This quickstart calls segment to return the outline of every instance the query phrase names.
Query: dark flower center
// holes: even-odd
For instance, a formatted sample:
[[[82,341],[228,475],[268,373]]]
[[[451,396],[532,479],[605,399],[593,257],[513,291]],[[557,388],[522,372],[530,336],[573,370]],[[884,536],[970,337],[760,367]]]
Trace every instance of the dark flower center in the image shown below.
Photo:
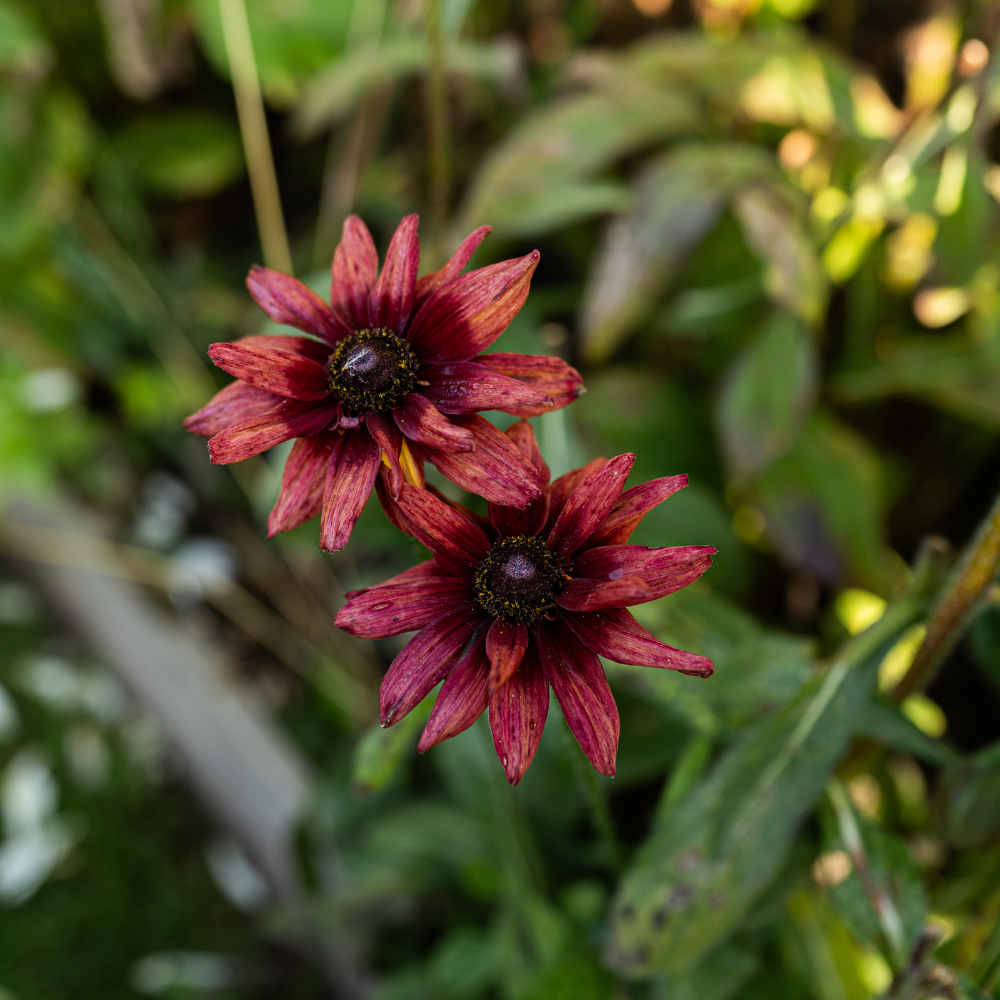
[[[389,331],[381,328],[360,331],[340,342],[327,364],[333,392],[343,400],[354,414],[389,411],[396,407],[404,395],[412,391],[419,362],[415,354],[406,342]]]
[[[476,568],[474,586],[476,598],[487,614],[511,624],[532,625],[542,617],[550,617],[556,608],[554,597],[561,588],[565,578],[563,561],[554,557],[540,538],[520,535],[500,539]]]

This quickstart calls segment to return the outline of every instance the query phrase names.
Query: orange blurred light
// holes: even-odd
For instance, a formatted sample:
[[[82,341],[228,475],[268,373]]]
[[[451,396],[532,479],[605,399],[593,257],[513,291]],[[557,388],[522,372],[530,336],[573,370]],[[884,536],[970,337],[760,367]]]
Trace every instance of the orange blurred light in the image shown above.
[[[985,67],[989,59],[989,51],[986,45],[979,39],[969,39],[961,48],[958,61],[958,71],[961,76],[966,77],[973,76]]]
[[[634,5],[639,12],[645,16],[651,18],[656,18],[665,14],[672,7],[673,0],[633,0]]]
[[[785,135],[778,148],[778,154],[779,162],[788,170],[798,170],[802,168],[811,160],[817,149],[817,139],[810,133],[801,129],[795,129]]]

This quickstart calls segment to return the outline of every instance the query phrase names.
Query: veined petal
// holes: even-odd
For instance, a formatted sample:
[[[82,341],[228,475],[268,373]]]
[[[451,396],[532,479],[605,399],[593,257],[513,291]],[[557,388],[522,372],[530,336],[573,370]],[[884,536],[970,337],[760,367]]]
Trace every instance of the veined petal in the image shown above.
[[[438,575],[422,575],[401,582],[384,584],[368,589],[348,602],[336,615],[335,624],[352,635],[362,638],[379,639],[421,629],[445,614],[473,604],[474,596],[469,579]]]
[[[549,410],[562,408],[572,402],[585,391],[582,378],[577,371],[560,358],[552,356],[525,355],[513,353],[491,353],[477,356],[474,361],[520,381],[528,387],[548,396],[553,402],[544,404],[544,409],[526,402],[505,410],[507,412],[526,417],[538,415]]]
[[[622,494],[605,519],[585,544],[589,547],[625,544],[645,515],[674,493],[688,486],[688,477],[684,474],[657,479],[631,488]]]
[[[420,390],[441,412],[452,415],[473,413],[485,410],[499,410],[513,413],[519,407],[531,409],[533,415],[553,408],[550,397],[524,383],[493,370],[487,366],[471,362],[447,362],[423,366],[420,377],[431,384]]]
[[[400,432],[390,418],[384,415],[375,413],[368,413],[365,421],[368,431],[381,448],[383,462],[388,460],[388,479],[387,484],[394,499],[398,499],[404,480],[399,457],[401,438]]]
[[[549,485],[551,475],[550,470],[541,453],[533,427],[528,420],[522,419],[510,426],[505,433],[537,470],[541,480],[544,484]]]
[[[472,432],[453,423],[442,414],[429,399],[418,393],[410,393],[403,397],[402,403],[393,412],[393,417],[401,432],[409,439],[447,453],[471,451],[474,445]]]
[[[515,535],[522,534],[533,536],[540,532],[548,520],[551,496],[549,487],[550,471],[539,450],[533,428],[527,420],[520,420],[504,432],[535,468],[543,485],[542,495],[522,510],[492,503],[488,504],[490,523],[503,535]]]
[[[332,346],[352,331],[322,298],[301,282],[289,275],[267,268],[253,265],[246,280],[247,287],[255,301],[274,322],[291,326],[321,337]]]
[[[529,636],[526,626],[522,624],[512,625],[496,618],[492,623],[486,637],[486,652],[490,666],[488,687],[491,690],[506,683],[519,667],[527,649],[529,641]]]
[[[183,425],[190,432],[205,437],[212,437],[229,426],[259,416],[283,402],[284,398],[237,380],[224,387],[202,408],[185,419]]]
[[[592,472],[606,464],[607,459],[599,457],[592,460],[582,467],[572,470],[557,478],[551,485],[551,499],[548,523],[550,528],[561,512],[567,501],[580,483],[589,476]]]
[[[568,498],[552,528],[547,543],[551,551],[563,556],[572,555],[590,536],[605,518],[620,495],[635,459],[634,454],[628,453],[615,457],[594,471],[582,481]]]
[[[452,670],[442,686],[429,719],[418,744],[418,751],[422,753],[446,739],[456,736],[474,723],[488,706],[487,679],[490,667],[484,651],[484,631],[482,627],[466,652]]]
[[[290,351],[237,343],[216,343],[209,346],[209,356],[217,366],[247,383],[274,394],[298,400],[317,401],[330,395],[329,375],[324,367],[311,359]]]
[[[507,506],[522,508],[541,495],[542,487],[536,469],[512,442],[488,421],[476,414],[452,417],[453,423],[472,432],[475,447],[473,451],[460,454],[448,454],[438,449],[420,445],[414,445],[414,453],[433,464],[450,481],[472,493],[480,495],[490,502]]]
[[[324,366],[331,353],[329,345],[315,338],[281,334],[283,335],[252,335],[241,338],[232,343],[242,346],[266,348],[290,352],[306,357]]]
[[[485,557],[491,547],[489,541],[480,527],[472,522],[462,513],[449,506],[427,491],[404,484],[398,504],[401,511],[412,528],[413,535],[438,558],[460,566],[473,567]]]
[[[412,313],[419,261],[418,216],[414,214],[403,218],[390,243],[380,276],[374,285],[369,296],[368,317],[371,328],[386,328],[397,334],[402,333]]]
[[[583,645],[562,622],[551,625],[544,623],[539,625],[537,643],[546,678],[555,693],[567,723],[585,754],[600,774],[614,777],[620,729],[619,714],[598,656]]]
[[[555,598],[557,604],[566,610],[578,612],[597,611],[610,608],[621,608],[652,600],[650,586],[641,578],[631,576],[608,581],[602,581],[591,579],[574,579],[565,585]]]
[[[493,689],[489,696],[489,719],[496,752],[504,768],[509,783],[514,786],[521,781],[535,755],[544,727],[548,709],[549,697],[548,686],[535,644],[531,644],[518,669],[504,685]]]
[[[568,613],[563,620],[583,643],[600,655],[619,663],[676,670],[693,676],[708,677],[715,671],[711,660],[702,656],[677,649],[661,642],[644,629],[626,609],[612,609],[588,614]]]
[[[638,578],[648,586],[647,596],[626,603],[634,604],[657,599],[684,587],[698,579],[711,566],[712,556],[718,551],[712,546],[657,547],[630,545],[611,545],[588,549],[575,557],[573,571],[574,582],[584,582],[576,578],[591,578],[595,583],[605,581],[614,582],[629,578]],[[585,611],[599,608],[573,607],[563,604],[570,610]]]
[[[363,221],[356,215],[351,215],[344,221],[341,241],[335,251],[332,264],[331,301],[334,310],[346,321],[347,325],[359,330],[368,327],[368,304],[370,293],[378,272],[378,254],[369,231]]]
[[[379,586],[386,586],[421,579],[435,579],[439,577],[450,575],[433,559],[424,561],[379,584],[372,587],[367,587],[345,592],[345,600],[349,601]]]
[[[477,628],[486,618],[478,606],[459,609],[444,615],[422,629],[404,648],[392,663],[381,684],[379,700],[381,726],[390,726],[409,713],[454,666],[458,657],[464,653]]]
[[[323,502],[320,546],[327,551],[337,551],[347,544],[355,523],[370,495],[377,476],[381,457],[381,448],[366,431],[344,431],[333,451],[328,469]]]
[[[329,426],[336,416],[336,406],[325,403],[313,403],[282,399],[277,406],[226,428],[215,435],[208,442],[211,461],[216,464],[229,464],[247,459],[295,437],[305,437],[315,434]]]
[[[337,432],[323,431],[313,436],[298,438],[288,457],[283,470],[281,492],[268,520],[268,536],[272,537],[280,533],[290,531],[309,520],[321,511],[327,472],[333,450],[339,438]]]
[[[492,230],[490,226],[484,225],[473,231],[465,239],[445,266],[418,279],[413,310],[418,311],[426,300],[442,285],[458,277],[483,240]]]
[[[425,362],[469,360],[491,345],[507,327],[524,303],[539,256],[537,250],[523,258],[501,262],[460,276],[442,285],[424,304],[410,326],[408,338],[416,354]]]

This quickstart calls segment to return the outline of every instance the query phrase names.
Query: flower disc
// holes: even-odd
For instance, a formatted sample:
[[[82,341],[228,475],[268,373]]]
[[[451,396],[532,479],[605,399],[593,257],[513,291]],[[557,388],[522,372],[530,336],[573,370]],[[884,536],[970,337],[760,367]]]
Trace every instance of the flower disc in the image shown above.
[[[556,607],[554,598],[565,579],[561,562],[548,549],[540,538],[519,535],[500,539],[476,569],[474,584],[475,595],[479,603],[488,614],[511,624],[531,625],[543,617],[550,616]]]
[[[398,405],[404,395],[412,391],[419,360],[407,343],[386,329],[371,329],[358,332],[342,341],[327,362],[332,389],[355,414],[390,411]]]

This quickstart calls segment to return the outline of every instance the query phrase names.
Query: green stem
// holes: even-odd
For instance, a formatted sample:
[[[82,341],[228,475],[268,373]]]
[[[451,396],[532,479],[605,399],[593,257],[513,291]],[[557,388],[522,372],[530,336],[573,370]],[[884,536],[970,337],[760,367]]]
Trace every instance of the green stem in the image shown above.
[[[427,0],[426,17],[426,33],[428,52],[428,70],[426,82],[426,108],[429,142],[429,198],[433,231],[433,241],[436,257],[440,259],[448,208],[450,179],[449,174],[449,128],[444,50],[440,19],[440,0]]]
[[[580,747],[575,737],[566,724],[564,731],[566,738],[572,745],[571,754],[577,778],[584,791],[595,829],[608,851],[616,870],[620,870],[624,863],[624,855],[618,839],[607,803],[604,789],[600,785],[598,776]]]
[[[288,273],[294,271],[283,214],[263,101],[244,0],[219,0],[224,40],[229,65],[264,261],[267,266]]]

